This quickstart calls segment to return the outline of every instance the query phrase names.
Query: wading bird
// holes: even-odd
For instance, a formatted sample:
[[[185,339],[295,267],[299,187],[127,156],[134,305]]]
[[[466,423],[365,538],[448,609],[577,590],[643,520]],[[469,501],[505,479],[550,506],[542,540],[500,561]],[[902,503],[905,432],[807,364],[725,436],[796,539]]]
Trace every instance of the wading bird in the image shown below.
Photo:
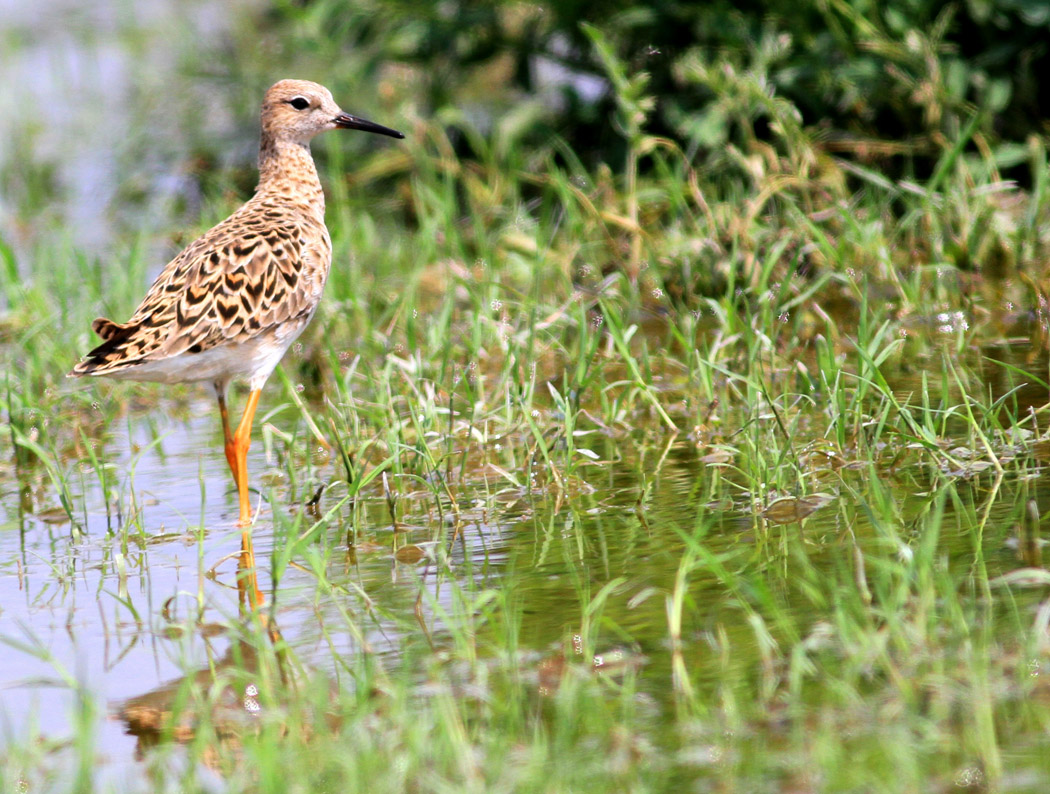
[[[239,493],[239,525],[246,528],[251,522],[246,461],[253,420],[264,383],[316,311],[331,265],[331,241],[324,221],[325,199],[309,147],[312,138],[323,131],[338,129],[361,130],[403,139],[403,133],[341,111],[326,88],[310,81],[282,80],[267,90],[262,106],[258,185],[253,197],[233,214],[185,248],[163,269],[130,319],[125,324],[98,317],[91,326],[103,341],[69,372],[71,377],[98,376],[165,383],[210,382],[217,396],[225,440],[225,454]],[[231,431],[226,401],[229,384],[236,379],[245,379],[251,391],[237,431]]]

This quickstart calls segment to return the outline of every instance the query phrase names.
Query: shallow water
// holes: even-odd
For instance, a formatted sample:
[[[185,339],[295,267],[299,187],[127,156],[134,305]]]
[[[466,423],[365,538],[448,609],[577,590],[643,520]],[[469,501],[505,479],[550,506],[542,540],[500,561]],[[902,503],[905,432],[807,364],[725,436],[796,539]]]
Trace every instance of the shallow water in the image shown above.
[[[267,412],[281,401],[280,389],[267,389],[249,460],[252,483],[267,496],[252,533],[262,589],[273,607],[274,624],[299,664],[333,678],[365,645],[395,668],[406,651],[441,650],[447,634],[433,605],[456,615],[448,577],[510,587],[525,606],[517,647],[527,670],[578,641],[580,608],[608,583],[619,581],[605,608],[597,646],[600,657],[640,669],[639,688],[657,704],[671,695],[671,656],[667,641],[666,597],[674,586],[688,537],[702,537],[705,549],[731,572],[766,571],[777,609],[806,624],[808,614],[821,614],[805,584],[793,579],[800,551],[806,570],[839,577],[853,537],[875,559],[908,551],[908,528],[926,514],[941,487],[927,468],[907,459],[888,469],[846,458],[829,467],[818,461],[827,442],[817,442],[810,492],[825,491],[829,500],[803,521],[762,519],[761,507],[773,498],[732,486],[733,470],[703,458],[710,451],[689,437],[669,435],[656,427],[617,437],[587,436],[586,443],[597,458],[574,469],[561,492],[514,469],[518,486],[472,461],[456,485],[461,511],[458,535],[449,537],[430,490],[413,481],[395,482],[397,526],[382,495],[372,488],[354,512],[340,501],[341,469],[324,457],[293,466],[302,482],[290,484],[280,444],[267,445]],[[156,739],[155,729],[180,677],[228,667],[237,671],[225,720],[248,720],[257,706],[251,656],[268,642],[263,634],[246,639],[235,574],[242,533],[235,527],[236,505],[211,399],[201,389],[184,404],[147,404],[99,432],[94,451],[110,467],[110,509],[83,450],[71,481],[76,530],[62,517],[57,494],[40,466],[0,471],[0,638],[8,643],[0,673],[0,709],[4,741],[17,740],[31,729],[56,740],[70,735],[79,703],[71,679],[107,707],[94,738],[106,762],[96,772],[99,781],[142,786],[144,770],[136,760]],[[1045,512],[1050,498],[1034,461],[1029,473],[996,482],[990,471],[959,472],[948,517],[940,528],[939,547],[962,576],[978,555],[991,578],[1022,566],[1016,541],[1017,505],[1030,498]],[[732,581],[706,570],[689,581],[683,640],[694,679],[717,687],[730,669],[745,679],[754,662],[754,627],[744,620]],[[310,570],[308,546],[295,555],[272,592],[273,553],[315,520],[294,524],[319,481],[332,484],[320,501],[320,513],[336,508],[325,530],[324,587]],[[901,526],[888,534],[872,525],[866,506],[874,476],[893,495]],[[448,567],[398,559],[396,549],[410,542],[433,554],[448,549]],[[273,428],[292,432],[299,420],[283,409],[270,417]],[[976,550],[970,506],[980,506],[987,521]],[[903,395],[917,387],[905,373],[893,380]],[[1038,598],[1018,594],[1012,604],[1024,613]],[[721,658],[717,648],[751,649],[737,658]],[[352,552],[345,543],[351,521],[358,533]],[[487,460],[512,467],[517,454],[502,462],[497,451]],[[143,513],[125,527],[136,504]]]
[[[118,502],[143,505],[142,531],[132,528],[123,552],[116,517],[108,516],[94,471],[84,472],[85,493],[74,495],[83,534],[78,537],[49,508],[50,488],[31,514],[19,516],[14,499],[17,482],[4,481],[0,520],[0,638],[28,647],[7,647],[0,673],[4,737],[14,740],[32,727],[49,737],[68,736],[79,703],[66,675],[108,706],[95,738],[106,762],[97,772],[100,781],[142,785],[142,768],[134,761],[156,738],[149,730],[142,738],[126,733],[145,712],[147,724],[170,703],[171,687],[183,675],[225,667],[237,651],[238,686],[250,693],[253,647],[236,645],[244,618],[238,609],[235,568],[240,539],[234,498],[208,398],[190,402],[189,419],[169,417],[162,404],[109,431],[104,456],[118,475]],[[591,443],[603,462],[581,468],[570,499],[560,506],[546,494],[517,493],[496,477],[474,506],[464,503],[461,537],[448,545],[453,576],[502,579],[527,603],[519,646],[525,666],[573,641],[582,596],[619,577],[623,580],[607,607],[602,654],[644,669],[643,690],[659,699],[670,692],[670,667],[664,594],[672,588],[683,547],[678,532],[705,527],[705,546],[730,567],[787,566],[785,552],[800,534],[806,539],[808,564],[831,571],[841,563],[844,491],[802,524],[758,524],[748,494],[734,504],[712,480],[716,467],[701,464],[695,443],[666,436],[659,445],[644,437]],[[446,610],[452,593],[427,562],[399,563],[393,547],[412,540],[426,548],[438,522],[428,493],[401,498],[397,530],[379,497],[364,507],[355,557],[335,551],[323,573],[331,584],[350,588],[340,596],[322,593],[309,567],[288,567],[272,594],[270,551],[287,540],[270,509],[288,519],[302,508],[289,494],[257,433],[249,461],[253,482],[276,482],[274,507],[264,505],[253,532],[261,586],[274,604],[275,625],[302,665],[338,676],[339,659],[361,652],[362,642],[396,666],[399,652],[427,643],[423,630],[412,629],[421,586]],[[716,626],[741,648],[754,643],[725,583],[704,575],[690,585],[690,597],[703,608],[687,612],[687,646],[697,681],[727,673],[709,646],[708,632]],[[1007,483],[990,511],[985,541],[986,564],[996,572],[1017,567],[1008,511],[1019,483]],[[930,501],[905,470],[885,483],[898,489],[903,519],[921,514]],[[948,521],[940,544],[963,567],[972,563],[972,535],[965,524],[953,536]],[[443,643],[441,622],[424,599],[422,615],[438,648]],[[254,701],[247,694],[242,705],[234,700],[227,719],[250,716]],[[842,482],[863,494],[866,472],[842,473]],[[343,608],[355,611],[364,636],[354,636],[341,616]],[[973,503],[984,500],[988,479],[972,483]],[[334,521],[328,543],[339,549],[343,529]],[[811,608],[796,594],[785,597],[790,610]],[[1050,504],[1045,487],[1030,486],[1031,498]],[[324,465],[315,472],[318,479],[338,479],[335,469]],[[871,529],[857,522],[847,529],[864,541]],[[322,511],[338,501],[336,490],[321,499]],[[380,608],[365,610],[361,592]],[[616,635],[630,636],[626,647],[616,642]],[[749,667],[750,656],[730,663]],[[204,607],[196,618],[198,592]]]
[[[88,489],[75,497],[79,536],[44,500],[33,513],[19,516],[16,481],[2,482],[0,518],[0,637],[39,650],[9,648],[0,671],[4,735],[15,740],[32,726],[48,737],[67,736],[77,699],[68,676],[111,708],[110,718],[102,722],[96,743],[112,767],[100,771],[101,779],[138,772],[132,764],[137,741],[119,717],[125,703],[226,655],[231,645],[226,628],[240,623],[235,559],[240,547],[235,494],[215,430],[210,401],[202,400],[191,409],[201,417],[187,422],[165,418],[163,410],[130,421],[130,438],[115,430],[103,454],[118,474],[119,502],[142,504],[142,533],[132,529],[127,550],[122,554],[120,524],[106,508],[93,470],[82,478]],[[390,526],[370,528],[370,544],[352,560],[343,556],[326,573],[333,585],[351,583],[377,601],[391,618],[411,619],[419,586],[429,587],[439,605],[449,593],[434,586],[425,563],[407,564],[396,561],[392,545],[418,533]],[[292,567],[285,571],[276,600],[276,625],[301,662],[331,671],[335,657],[360,651],[359,641],[347,633],[319,631],[329,617],[338,626],[340,610],[349,604],[318,598],[316,580],[311,573]],[[515,531],[513,520],[490,524],[480,518],[467,522],[461,543],[452,546],[453,565],[469,557],[482,567],[503,561],[507,536]],[[269,508],[264,507],[252,532],[262,591],[271,593],[269,557],[276,541]],[[389,653],[399,645],[401,620],[365,619],[363,639],[374,653]],[[248,459],[254,482],[274,472],[258,439]]]
[[[129,421],[130,437],[115,428],[102,455],[118,474],[119,503],[142,505],[141,532],[131,529],[128,549],[122,553],[119,520],[107,511],[93,470],[84,472],[85,493],[74,494],[79,529],[77,538],[52,505],[56,496],[48,487],[33,513],[19,515],[16,480],[4,482],[0,516],[0,636],[28,647],[7,649],[0,673],[4,735],[15,740],[33,726],[44,736],[67,736],[78,699],[67,677],[110,706],[110,718],[101,722],[96,744],[111,764],[99,772],[101,781],[135,774],[136,740],[119,717],[127,699],[142,696],[226,654],[231,645],[225,629],[239,623],[235,554],[240,548],[241,531],[235,527],[236,501],[207,400],[200,400],[190,410],[201,417],[188,421],[166,418],[163,409]],[[420,586],[429,589],[436,603],[448,608],[449,588],[441,588],[425,560],[411,565],[397,561],[391,544],[414,540],[427,547],[429,507],[422,502],[408,505],[397,532],[390,522],[365,528],[355,558],[337,555],[325,574],[333,585],[350,584],[381,605],[385,617],[363,618],[364,640],[375,654],[393,653],[403,642],[401,626],[412,621]],[[320,598],[313,574],[293,567],[286,570],[276,597],[275,622],[301,662],[331,672],[338,656],[360,652],[359,640],[340,630],[339,610],[361,600]],[[532,548],[537,528],[524,528],[513,507],[506,514],[465,512],[461,538],[450,546],[451,565],[484,578],[506,567],[515,538]],[[529,598],[538,606],[527,632],[540,650],[564,638],[565,627],[554,605],[564,599],[566,583],[559,580],[561,549],[548,550],[516,563],[528,581]],[[270,508],[264,507],[252,532],[263,592],[271,593],[269,557],[276,541]],[[258,439],[248,459],[254,483],[275,472]],[[618,487],[605,496],[630,502],[631,496]],[[433,621],[430,607],[423,607],[424,620]],[[197,619],[198,594],[205,606]],[[216,627],[210,637],[198,627]],[[217,566],[217,577],[201,575]],[[623,528],[609,527],[619,537]]]

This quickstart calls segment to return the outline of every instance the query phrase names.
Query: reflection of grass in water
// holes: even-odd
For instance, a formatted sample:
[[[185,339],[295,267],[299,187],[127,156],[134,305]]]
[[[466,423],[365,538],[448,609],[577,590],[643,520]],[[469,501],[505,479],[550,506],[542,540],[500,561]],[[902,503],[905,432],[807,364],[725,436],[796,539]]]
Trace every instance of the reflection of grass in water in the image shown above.
[[[926,790],[982,780],[998,786],[1007,771],[1047,778],[1042,673],[1047,616],[1041,590],[991,586],[1000,574],[1039,562],[1039,440],[1044,419],[1015,390],[1045,364],[1045,348],[975,354],[1018,326],[995,292],[1042,315],[1043,283],[997,285],[944,266],[951,244],[1015,257],[1014,266],[1032,266],[1046,241],[1042,144],[1032,143],[1033,193],[1010,205],[991,162],[968,158],[963,128],[926,184],[902,185],[827,157],[805,129],[785,123],[777,140],[726,152],[722,169],[698,171],[675,145],[629,129],[627,176],[583,165],[564,141],[532,149],[512,122],[483,135],[458,118],[455,137],[437,121],[417,121],[408,142],[351,162],[349,141],[325,142],[335,264],[322,312],[266,397],[273,553],[259,560],[272,582],[276,614],[322,604],[309,629],[328,657],[268,636],[254,620],[225,627],[231,650],[153,697],[148,728],[162,740],[150,755],[160,781],[196,788],[176,764],[179,753],[220,771],[233,790],[355,789],[606,790],[680,788],[683,782],[735,790]],[[17,506],[4,488],[4,529],[60,504],[77,520],[85,510],[79,482],[106,478],[104,442],[125,413],[184,406],[186,391],[103,383],[71,393],[63,379],[95,313],[128,314],[153,267],[133,241],[104,263],[85,258],[59,233],[38,239],[26,283],[4,280],[11,311],[1,321],[5,435],[11,444],[0,479],[30,492]],[[64,748],[26,739],[4,750],[6,785],[69,789]],[[756,76],[694,67],[696,80],[728,80],[719,94],[754,103],[735,123],[765,112],[788,123],[791,108],[769,103]],[[103,484],[129,523],[113,526],[125,557],[151,535],[126,484]],[[85,769],[97,757],[91,737],[101,705],[85,691],[70,732]],[[171,620],[187,643],[206,641],[194,615]],[[395,551],[412,545],[425,554],[418,564],[399,562]],[[458,137],[470,139],[477,160],[457,156]],[[1016,533],[1022,561],[1003,549]]]

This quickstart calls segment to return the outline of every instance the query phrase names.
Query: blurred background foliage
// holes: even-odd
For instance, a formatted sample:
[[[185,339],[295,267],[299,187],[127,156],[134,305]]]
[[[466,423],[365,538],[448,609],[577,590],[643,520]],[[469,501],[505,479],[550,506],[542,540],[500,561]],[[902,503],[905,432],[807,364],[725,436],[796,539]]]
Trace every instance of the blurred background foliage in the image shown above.
[[[888,284],[905,306],[925,291],[902,294],[897,268],[934,263],[1001,277],[1040,260],[1047,249],[1045,151],[1050,91],[1038,77],[1050,64],[1050,5],[1029,0],[876,3],[868,0],[805,0],[801,2],[551,2],[547,3],[391,0],[313,0],[272,5],[241,34],[240,48],[265,53],[265,70],[254,82],[236,74],[249,109],[282,62],[301,75],[322,75],[342,101],[385,119],[412,119],[420,148],[382,148],[351,177],[356,182],[385,181],[388,206],[402,210],[398,223],[425,224],[425,190],[443,178],[456,207],[434,229],[466,228],[452,254],[467,267],[476,259],[496,261],[513,279],[516,259],[541,259],[565,273],[565,284],[587,285],[618,271],[655,288],[638,293],[652,306],[677,295],[684,300],[781,279],[789,272],[849,274],[855,267]],[[1032,204],[1019,208],[1025,189],[1033,192]],[[534,260],[517,271],[523,278],[537,267]],[[246,162],[245,189],[254,176]]]
[[[591,166],[598,161],[623,164],[624,135],[611,125],[617,94],[608,88],[609,68],[587,34],[586,25],[598,26],[626,75],[644,75],[644,94],[652,99],[645,118],[648,133],[672,138],[701,161],[718,161],[717,148],[741,139],[741,122],[764,140],[777,137],[766,128],[779,120],[759,105],[731,91],[740,74],[756,78],[768,95],[789,102],[800,125],[816,134],[824,147],[868,160],[903,154],[926,165],[975,113],[981,116],[976,132],[993,140],[1022,141],[1030,134],[1046,134],[1050,86],[1037,77],[1050,67],[1050,5],[1040,0],[974,0],[952,3],[918,0],[888,4],[865,0],[658,2],[643,5],[625,0],[533,3],[462,0],[434,3],[413,0],[319,1],[280,4],[268,13],[270,29],[295,32],[285,47],[306,49],[338,75],[340,63],[350,62],[375,79],[400,68],[409,70],[422,116],[456,106],[485,132],[502,111],[528,115],[527,144],[540,145],[553,134],[563,139]]]

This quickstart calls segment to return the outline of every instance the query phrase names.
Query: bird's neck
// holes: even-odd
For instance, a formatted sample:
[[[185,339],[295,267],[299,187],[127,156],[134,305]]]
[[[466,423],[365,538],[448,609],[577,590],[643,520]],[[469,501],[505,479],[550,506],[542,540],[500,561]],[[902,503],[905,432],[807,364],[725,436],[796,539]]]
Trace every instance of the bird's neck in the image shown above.
[[[325,206],[324,195],[308,144],[264,137],[260,145],[259,164],[260,179],[255,195],[268,195],[298,206],[315,215],[323,222]]]

